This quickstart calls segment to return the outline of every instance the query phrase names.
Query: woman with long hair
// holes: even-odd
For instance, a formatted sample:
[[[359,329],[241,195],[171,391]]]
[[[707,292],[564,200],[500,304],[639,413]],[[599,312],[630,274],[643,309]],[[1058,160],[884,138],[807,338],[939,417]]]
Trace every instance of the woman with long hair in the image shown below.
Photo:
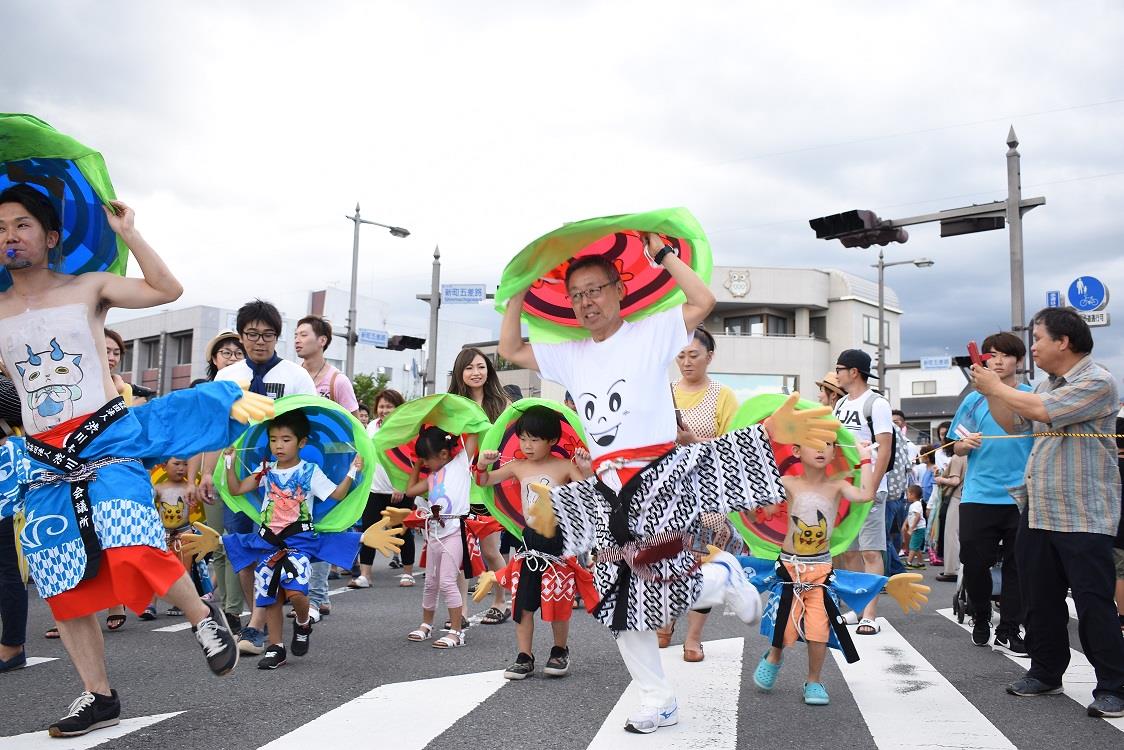
[[[675,360],[682,376],[671,385],[680,423],[679,432],[681,442],[712,440],[728,432],[738,406],[735,393],[731,388],[710,378],[707,371],[714,355],[715,342],[713,337],[704,327],[695,328],[690,344],[681,350]],[[705,658],[701,639],[708,611],[688,611],[687,616],[688,626],[683,645],[683,659],[688,662],[701,662]],[[716,513],[703,513],[703,525],[715,546],[725,548],[739,539],[726,517]],[[669,645],[674,629],[673,621],[657,632],[661,648]]]
[[[459,353],[454,362],[447,392],[471,399],[481,406],[490,421],[497,420],[510,403],[505,393],[493,364],[481,350],[467,346]],[[480,540],[481,553],[489,570],[498,571],[504,568],[506,563],[500,551],[500,533],[494,533]],[[506,609],[503,587],[493,586],[493,605],[483,613],[481,624],[500,624],[510,618],[510,610]],[[471,511],[477,515],[487,515],[489,510],[485,506],[471,505]]]
[[[367,504],[362,515],[361,525],[364,530],[381,519],[383,510],[390,506],[409,509],[413,507],[413,499],[405,497],[404,493],[395,490],[382,464],[377,464]],[[368,434],[373,438],[387,416],[406,401],[401,393],[393,389],[383,389],[374,399],[374,417],[367,426]],[[415,585],[413,574],[415,551],[413,531],[407,529],[403,537],[403,543],[398,554],[403,571],[399,578],[399,587],[410,587]],[[348,588],[370,588],[375,549],[361,544],[359,554],[359,574],[348,583]]]

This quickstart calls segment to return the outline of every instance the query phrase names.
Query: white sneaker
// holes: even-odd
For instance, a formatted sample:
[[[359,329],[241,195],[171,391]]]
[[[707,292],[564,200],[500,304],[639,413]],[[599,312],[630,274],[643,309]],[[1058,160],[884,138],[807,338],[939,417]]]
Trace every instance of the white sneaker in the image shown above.
[[[363,575],[355,576],[348,584],[348,588],[360,589],[371,588],[371,582]]]
[[[760,619],[762,609],[760,593],[746,578],[743,569],[736,559],[729,552],[721,552],[714,558],[712,562],[727,568],[729,572],[728,581],[725,593],[725,602],[744,623],[751,625]]]
[[[632,733],[645,734],[654,732],[659,728],[678,724],[678,711],[677,702],[673,702],[670,706],[659,708],[644,706],[639,707],[626,721],[625,730]]]
[[[311,623],[315,624],[321,622],[321,616],[319,608],[317,606],[310,603],[309,608],[309,618]]]

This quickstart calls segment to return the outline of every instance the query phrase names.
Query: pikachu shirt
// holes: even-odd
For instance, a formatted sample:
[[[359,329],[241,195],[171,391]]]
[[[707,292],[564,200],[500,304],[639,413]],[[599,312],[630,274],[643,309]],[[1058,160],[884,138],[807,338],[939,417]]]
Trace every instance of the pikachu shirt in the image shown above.
[[[836,503],[814,492],[804,491],[789,499],[789,526],[782,549],[786,553],[804,556],[822,555],[829,551],[831,534],[836,514]]]

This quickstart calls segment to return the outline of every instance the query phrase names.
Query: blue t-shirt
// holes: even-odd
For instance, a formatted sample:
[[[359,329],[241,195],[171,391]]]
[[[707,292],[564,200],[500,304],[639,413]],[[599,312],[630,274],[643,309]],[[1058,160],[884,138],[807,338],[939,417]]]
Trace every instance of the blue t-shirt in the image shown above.
[[[980,448],[974,450],[968,455],[966,477],[960,503],[997,504],[1015,504],[1007,489],[1025,484],[1025,468],[1034,440],[1013,438],[993,440],[984,439]],[[955,437],[958,426],[963,425],[966,430],[987,435],[1003,435],[1007,434],[991,415],[986,399],[977,391],[967,396],[958,408],[949,431],[950,435]],[[1019,391],[1032,392],[1032,387],[1020,383],[1017,387]]]

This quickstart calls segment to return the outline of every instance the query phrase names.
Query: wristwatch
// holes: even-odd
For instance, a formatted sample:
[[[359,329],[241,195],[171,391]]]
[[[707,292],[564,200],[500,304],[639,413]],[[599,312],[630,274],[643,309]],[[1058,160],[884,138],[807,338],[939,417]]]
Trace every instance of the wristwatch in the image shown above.
[[[668,254],[673,254],[678,257],[679,254],[678,249],[667,243],[664,247],[659,250],[653,258],[654,265],[661,266],[664,259]]]

